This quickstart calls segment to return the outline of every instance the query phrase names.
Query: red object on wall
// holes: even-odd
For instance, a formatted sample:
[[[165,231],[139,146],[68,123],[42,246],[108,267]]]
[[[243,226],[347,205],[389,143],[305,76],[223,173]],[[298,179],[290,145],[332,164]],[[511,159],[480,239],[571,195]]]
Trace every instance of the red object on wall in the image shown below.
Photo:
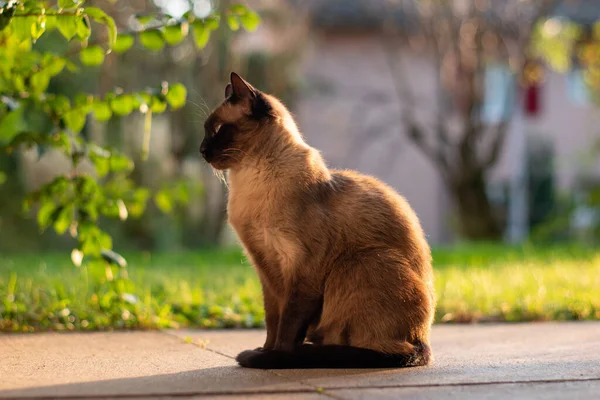
[[[527,116],[538,116],[540,109],[540,89],[538,84],[532,84],[525,88],[524,97],[524,111]]]

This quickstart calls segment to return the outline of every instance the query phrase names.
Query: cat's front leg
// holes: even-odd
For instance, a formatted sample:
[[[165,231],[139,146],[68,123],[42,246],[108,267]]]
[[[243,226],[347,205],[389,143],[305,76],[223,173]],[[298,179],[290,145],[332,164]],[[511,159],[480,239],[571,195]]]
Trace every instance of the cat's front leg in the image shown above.
[[[278,299],[271,288],[265,282],[263,285],[263,294],[265,313],[265,321],[267,333],[266,340],[263,347],[256,349],[257,351],[270,350],[274,348],[277,336],[280,314],[280,304]]]
[[[308,328],[315,318],[321,312],[322,306],[322,295],[316,292],[303,282],[294,282],[288,290],[283,303],[278,325],[278,329],[274,349],[284,351],[291,351],[297,346],[301,345],[305,340]]]

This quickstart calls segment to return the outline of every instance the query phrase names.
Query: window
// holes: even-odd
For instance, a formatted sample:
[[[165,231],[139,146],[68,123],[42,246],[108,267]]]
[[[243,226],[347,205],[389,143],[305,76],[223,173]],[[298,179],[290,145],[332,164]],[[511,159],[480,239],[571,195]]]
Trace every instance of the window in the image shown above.
[[[499,123],[510,115],[514,107],[515,97],[515,82],[514,75],[506,65],[500,64],[495,64],[487,67],[485,72],[484,89],[484,101],[482,109],[482,119],[484,123],[493,124]]]

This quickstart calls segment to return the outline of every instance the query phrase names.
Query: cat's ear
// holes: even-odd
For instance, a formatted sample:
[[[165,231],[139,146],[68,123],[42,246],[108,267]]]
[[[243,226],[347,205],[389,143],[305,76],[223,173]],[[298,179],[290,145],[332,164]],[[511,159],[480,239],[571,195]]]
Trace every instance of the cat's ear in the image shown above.
[[[230,77],[232,89],[235,96],[244,99],[244,98],[249,99],[253,99],[255,96],[255,92],[253,87],[236,73],[232,72]]]
[[[225,98],[226,100],[230,98],[233,92],[233,89],[231,83],[228,83],[225,89]]]

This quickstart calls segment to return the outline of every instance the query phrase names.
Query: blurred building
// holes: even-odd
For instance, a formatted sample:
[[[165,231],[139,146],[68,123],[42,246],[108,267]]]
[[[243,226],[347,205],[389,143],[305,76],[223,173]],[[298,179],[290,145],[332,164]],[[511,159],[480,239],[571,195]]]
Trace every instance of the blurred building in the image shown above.
[[[396,71],[391,65],[389,51],[390,38],[385,33],[386,23],[402,24],[405,17],[389,5],[395,2],[380,0],[314,0],[307,2],[287,0],[293,3],[307,6],[311,22],[310,43],[305,52],[299,72],[305,84],[294,109],[300,127],[308,142],[320,150],[331,166],[356,169],[378,177],[394,187],[407,198],[416,210],[432,244],[453,240],[452,217],[452,204],[443,183],[429,160],[404,136],[397,117],[402,100],[395,87]],[[514,104],[515,113],[503,153],[491,175],[490,190],[499,203],[508,202],[503,186],[514,173],[514,136],[518,129],[524,129],[526,134],[534,139],[530,143],[544,142],[555,158],[552,166],[557,191],[572,191],[579,176],[589,169],[600,171],[599,165],[590,165],[585,161],[593,139],[598,137],[599,115],[587,95],[577,71],[562,74],[547,70],[542,84],[524,101],[524,93],[519,93]],[[431,59],[408,48],[402,52],[404,70],[400,71],[408,80],[415,94],[420,120],[432,118],[428,113],[428,104],[435,104],[435,84],[437,71]],[[489,118],[494,118],[496,95],[507,87],[500,74],[490,73],[485,93],[491,93],[484,109]],[[573,18],[585,17],[585,22],[595,20],[600,16],[600,2],[587,2],[584,8],[559,7],[556,11]]]

